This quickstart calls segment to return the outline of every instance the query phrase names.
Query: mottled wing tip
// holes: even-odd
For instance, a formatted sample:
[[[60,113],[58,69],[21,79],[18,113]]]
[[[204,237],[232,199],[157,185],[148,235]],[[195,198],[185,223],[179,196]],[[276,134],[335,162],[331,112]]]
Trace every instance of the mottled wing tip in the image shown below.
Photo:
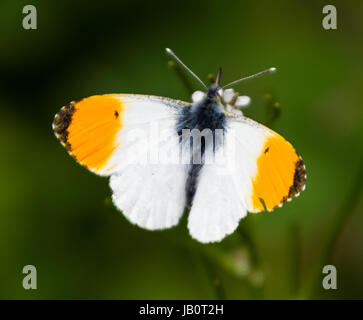
[[[294,175],[293,184],[289,189],[289,192],[287,196],[282,199],[282,202],[276,207],[282,207],[283,203],[288,202],[290,202],[294,197],[298,197],[299,196],[301,192],[305,190],[306,182],[306,168],[304,163],[301,157],[298,158],[300,159],[296,162],[295,167],[295,171]]]
[[[298,196],[302,190],[303,191],[305,189],[306,179],[306,169],[303,161],[301,157],[300,157],[296,164],[294,176],[293,184],[290,188],[288,197],[290,198]]]
[[[70,150],[70,146],[68,142],[68,130],[67,130],[71,122],[72,116],[75,110],[75,108],[73,102],[72,102],[67,105],[61,108],[60,110],[55,116],[52,126],[54,132],[57,138],[59,139],[63,146],[64,146],[69,150]]]

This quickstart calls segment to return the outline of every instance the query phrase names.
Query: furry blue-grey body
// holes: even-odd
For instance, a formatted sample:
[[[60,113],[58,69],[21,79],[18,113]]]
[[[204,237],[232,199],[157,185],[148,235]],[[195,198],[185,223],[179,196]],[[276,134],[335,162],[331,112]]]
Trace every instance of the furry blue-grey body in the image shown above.
[[[216,141],[215,129],[220,129],[225,130],[225,116],[220,107],[217,97],[217,88],[215,85],[211,85],[208,90],[206,97],[202,100],[194,104],[189,108],[184,108],[179,117],[176,128],[181,142],[182,130],[185,129],[191,130],[196,129],[201,132],[205,129],[209,129],[212,131],[213,139],[213,151],[215,151],[221,141]],[[203,156],[206,148],[204,137],[202,135],[201,142],[200,152],[202,159],[201,164],[193,164],[193,160],[190,161],[191,165],[188,173],[188,177],[186,183],[186,190],[187,206],[191,206],[197,187],[199,174],[204,162]],[[191,137],[190,146],[193,149],[193,141]]]

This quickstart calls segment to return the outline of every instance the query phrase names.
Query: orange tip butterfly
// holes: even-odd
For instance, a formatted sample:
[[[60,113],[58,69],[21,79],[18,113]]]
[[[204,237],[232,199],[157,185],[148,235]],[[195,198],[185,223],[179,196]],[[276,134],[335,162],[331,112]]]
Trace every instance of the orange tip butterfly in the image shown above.
[[[271,68],[251,76],[237,80],[223,87],[220,86],[221,69],[219,69],[215,83],[208,87],[169,49],[165,50],[206,88],[206,92],[197,91],[192,95],[193,104],[164,97],[128,94],[109,94],[92,96],[62,107],[54,118],[53,129],[56,136],[75,160],[96,174],[110,177],[113,203],[125,216],[132,223],[149,230],[165,229],[177,225],[186,207],[190,208],[188,219],[188,229],[193,238],[204,243],[220,241],[236,229],[241,219],[249,212],[271,211],[300,194],[305,187],[306,175],[304,163],[291,144],[272,130],[242,115],[240,109],[251,101],[245,96],[236,97],[232,89],[224,89],[241,81],[276,70]]]

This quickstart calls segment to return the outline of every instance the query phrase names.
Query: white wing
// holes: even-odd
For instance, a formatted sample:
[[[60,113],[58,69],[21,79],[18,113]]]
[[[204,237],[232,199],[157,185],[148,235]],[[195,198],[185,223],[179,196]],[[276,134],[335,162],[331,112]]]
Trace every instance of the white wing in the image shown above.
[[[203,242],[213,242],[222,240],[225,236],[231,234],[238,226],[240,219],[246,215],[247,211],[254,212],[263,211],[265,206],[269,211],[296,196],[304,189],[306,177],[304,164],[290,143],[271,130],[247,118],[231,115],[226,118],[227,127],[224,138],[224,142],[215,153],[216,158],[214,164],[204,164],[200,172],[197,187],[188,221],[188,227],[193,238]]]
[[[185,185],[188,171],[187,165],[179,164],[177,159],[171,157],[179,154],[179,139],[175,127],[175,121],[171,120],[160,121],[164,128],[162,136],[163,140],[156,145],[152,145],[151,149],[158,148],[160,156],[170,155],[170,158],[158,160],[164,162],[154,164],[149,161],[144,161],[119,166],[117,171],[111,176],[110,185],[113,191],[113,202],[124,214],[131,222],[141,227],[152,230],[168,228],[177,224],[184,210],[186,199]],[[145,160],[145,156],[140,157]]]
[[[188,219],[188,226],[191,236],[195,239],[203,243],[220,241],[227,235],[232,233],[237,227],[239,222],[246,214],[246,210],[234,184],[233,171],[229,170],[225,165],[217,164],[204,164],[199,174],[199,181]],[[217,152],[222,152],[222,147]]]

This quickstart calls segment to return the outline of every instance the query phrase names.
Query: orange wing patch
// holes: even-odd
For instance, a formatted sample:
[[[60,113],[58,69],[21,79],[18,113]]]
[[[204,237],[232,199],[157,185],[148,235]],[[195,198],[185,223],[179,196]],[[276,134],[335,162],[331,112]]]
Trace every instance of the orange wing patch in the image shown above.
[[[252,194],[252,203],[254,210],[259,211],[266,209],[270,211],[285,202],[291,200],[292,197],[297,196],[305,188],[306,176],[305,167],[301,158],[296,152],[292,145],[279,135],[275,134],[266,139],[263,149],[257,160],[257,173],[252,182],[253,187]]]
[[[78,102],[72,102],[68,105],[62,108],[56,115],[53,124],[53,129],[56,135],[69,152],[77,161],[91,170],[96,172],[102,169],[110,157],[117,146],[116,136],[122,127],[122,116],[123,108],[121,100],[112,94],[107,94],[88,97]]]

